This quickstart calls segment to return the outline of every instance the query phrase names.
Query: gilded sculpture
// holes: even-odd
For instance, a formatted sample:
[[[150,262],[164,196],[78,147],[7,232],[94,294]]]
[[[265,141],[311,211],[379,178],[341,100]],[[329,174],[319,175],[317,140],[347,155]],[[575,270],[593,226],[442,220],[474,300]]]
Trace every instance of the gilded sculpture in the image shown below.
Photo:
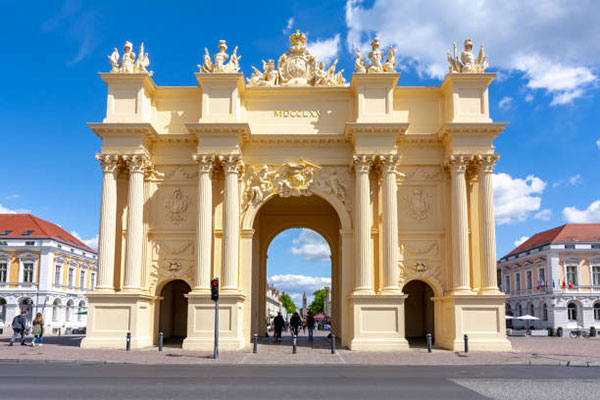
[[[396,59],[396,50],[390,45],[384,62],[382,64],[383,52],[380,48],[379,38],[375,37],[371,43],[372,50],[368,53],[368,58],[370,61],[370,65],[367,65],[363,56],[359,48],[356,48],[355,53],[355,70],[359,73],[381,73],[386,72],[391,73],[395,72]]]
[[[116,47],[112,54],[108,58],[112,66],[111,73],[149,73],[146,68],[150,65],[149,55],[144,50],[144,43],[141,44],[137,58],[135,54],[132,50],[132,42],[126,41],[123,48],[124,53],[121,57]]]
[[[346,83],[342,75],[343,70],[336,72],[337,60],[327,69],[324,62],[319,63],[314,55],[310,52],[306,46],[306,35],[298,30],[289,37],[291,45],[287,52],[280,56],[275,67],[275,63],[273,59],[266,61],[262,61],[263,67],[262,71],[252,66],[254,72],[247,80],[249,86],[342,86]]]
[[[464,49],[459,58],[456,43],[453,43],[453,55],[452,57],[448,51],[449,71],[451,73],[484,73],[488,66],[488,59],[484,52],[484,46],[481,45],[477,59],[472,52],[473,46],[472,40],[468,39],[464,41]]]
[[[212,60],[209,52],[207,48],[205,48],[204,61],[203,65],[198,65],[201,73],[238,73],[240,68],[239,63],[241,56],[238,56],[237,51],[238,47],[236,46],[232,52],[231,57],[226,53],[227,47],[225,40],[220,40],[217,47],[219,50],[214,56],[214,63]],[[229,58],[228,62],[225,61]]]

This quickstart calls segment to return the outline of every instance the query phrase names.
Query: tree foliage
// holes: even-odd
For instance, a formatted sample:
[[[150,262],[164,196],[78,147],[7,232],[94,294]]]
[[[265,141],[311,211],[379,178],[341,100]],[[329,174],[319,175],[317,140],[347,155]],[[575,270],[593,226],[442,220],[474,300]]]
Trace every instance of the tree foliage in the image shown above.
[[[312,303],[310,304],[309,309],[313,315],[322,314],[324,313],[324,302],[326,294],[329,289],[329,287],[325,287],[314,292],[314,299]]]
[[[283,306],[286,310],[288,314],[293,314],[296,310],[296,306],[289,295],[285,293],[281,293],[280,298],[280,300]]]

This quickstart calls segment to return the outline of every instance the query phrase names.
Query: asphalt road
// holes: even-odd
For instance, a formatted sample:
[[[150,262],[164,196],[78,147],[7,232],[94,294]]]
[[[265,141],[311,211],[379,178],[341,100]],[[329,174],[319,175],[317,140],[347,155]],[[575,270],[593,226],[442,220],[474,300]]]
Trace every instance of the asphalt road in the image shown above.
[[[69,364],[20,364],[0,363],[0,399],[224,399],[345,399],[441,399],[445,400],[458,399],[598,399],[600,391],[600,368],[586,367],[530,366],[471,366],[467,367],[387,366],[275,366],[155,366],[108,364],[85,365]]]

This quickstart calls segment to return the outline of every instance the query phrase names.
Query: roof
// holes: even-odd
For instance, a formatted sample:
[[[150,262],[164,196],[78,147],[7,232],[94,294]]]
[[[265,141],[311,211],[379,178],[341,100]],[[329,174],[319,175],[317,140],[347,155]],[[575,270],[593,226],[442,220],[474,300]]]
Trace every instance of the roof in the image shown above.
[[[0,239],[53,239],[62,243],[80,248],[92,253],[96,254],[97,252],[87,245],[57,225],[30,214],[0,214]]]
[[[600,223],[591,224],[567,224],[538,233],[532,236],[505,256],[503,258],[551,243],[577,243],[582,242],[586,243],[593,242],[600,242]]]

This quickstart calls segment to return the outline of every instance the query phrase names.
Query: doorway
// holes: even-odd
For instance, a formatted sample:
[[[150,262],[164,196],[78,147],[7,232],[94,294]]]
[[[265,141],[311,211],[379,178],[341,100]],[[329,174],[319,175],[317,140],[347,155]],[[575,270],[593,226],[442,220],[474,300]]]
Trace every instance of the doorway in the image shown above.
[[[191,291],[190,287],[184,280],[174,280],[165,285],[161,292],[162,299],[160,304],[159,325],[159,331],[164,333],[165,344],[177,345],[181,345],[183,340],[187,335],[188,300],[184,295]]]
[[[434,336],[434,305],[431,299],[434,295],[432,288],[426,283],[422,281],[416,280],[410,282],[404,286],[403,291],[408,296],[405,301],[405,336],[411,346],[420,346],[426,344],[426,336],[429,332]]]

